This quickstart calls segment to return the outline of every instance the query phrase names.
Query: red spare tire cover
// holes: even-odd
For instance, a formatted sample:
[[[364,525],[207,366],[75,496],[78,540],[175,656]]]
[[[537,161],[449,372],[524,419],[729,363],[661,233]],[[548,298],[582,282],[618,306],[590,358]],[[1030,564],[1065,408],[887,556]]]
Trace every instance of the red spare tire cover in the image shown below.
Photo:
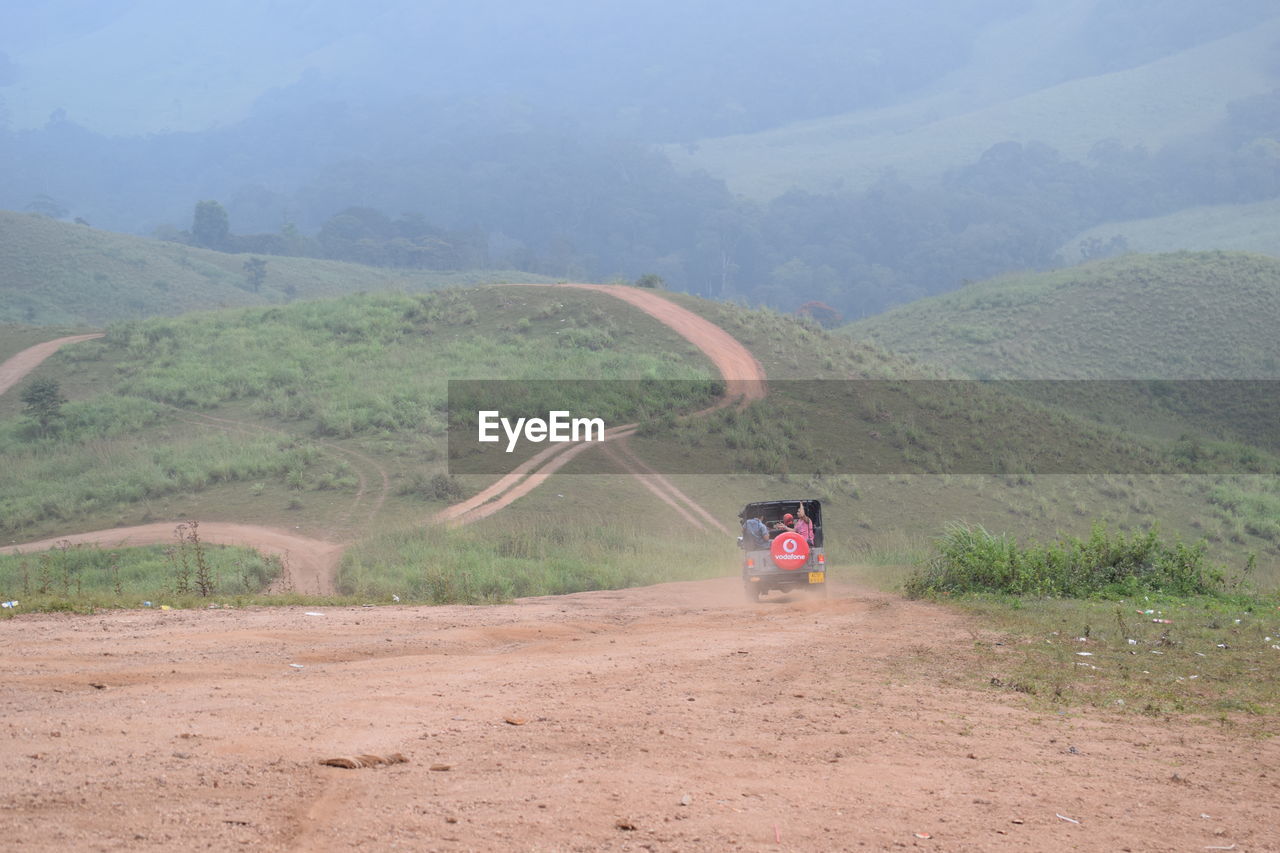
[[[772,560],[777,567],[784,570],[794,570],[802,567],[807,563],[810,551],[809,546],[805,539],[796,533],[788,531],[778,535],[772,542],[770,551]]]

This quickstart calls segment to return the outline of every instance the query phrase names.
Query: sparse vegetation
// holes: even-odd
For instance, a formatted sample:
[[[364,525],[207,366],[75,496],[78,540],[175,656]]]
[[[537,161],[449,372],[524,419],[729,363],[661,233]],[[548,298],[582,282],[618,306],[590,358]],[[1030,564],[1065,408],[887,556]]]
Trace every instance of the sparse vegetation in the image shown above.
[[[227,307],[286,303],[298,298],[332,297],[352,293],[390,290],[410,292],[489,282],[540,282],[549,280],[534,274],[510,271],[448,272],[379,268],[344,262],[297,257],[274,257],[258,266],[241,255],[75,226],[43,217],[0,211],[0,267],[7,272],[0,284],[0,323],[57,324],[104,324],[115,321]]]
[[[534,519],[492,521],[458,529],[440,527],[401,531],[373,537],[348,550],[339,569],[338,588],[341,593],[372,600],[385,600],[395,593],[403,600],[433,603],[490,603],[526,596],[559,594],[717,576],[734,554],[733,542],[715,534],[656,537],[648,526],[596,511],[592,516],[548,522]]]
[[[1257,255],[1217,251],[1160,255],[1133,255],[1045,273],[1012,274],[969,285],[955,292],[918,301],[843,328],[857,339],[871,340],[894,351],[978,378],[1083,379],[1159,378],[1252,379],[1280,377],[1280,347],[1270,319],[1280,314],[1280,260]]]
[[[1280,599],[1239,595],[1176,597],[1144,594],[1118,600],[1042,599],[1009,599],[996,596],[966,597],[957,604],[978,614],[997,631],[993,640],[976,640],[977,665],[971,676],[994,690],[1022,692],[1033,706],[1060,708],[1081,705],[1159,719],[1176,715],[1192,715],[1224,725],[1248,727],[1253,719],[1263,721],[1280,713],[1280,621],[1275,616]]]
[[[180,544],[109,549],[66,542],[42,552],[0,556],[0,599],[19,601],[18,608],[5,610],[3,615],[48,610],[90,610],[96,608],[137,608],[149,601],[156,606],[205,606],[196,602],[218,593],[229,600],[262,594],[281,572],[281,563],[248,548],[208,545],[190,537],[194,523],[180,526]]]

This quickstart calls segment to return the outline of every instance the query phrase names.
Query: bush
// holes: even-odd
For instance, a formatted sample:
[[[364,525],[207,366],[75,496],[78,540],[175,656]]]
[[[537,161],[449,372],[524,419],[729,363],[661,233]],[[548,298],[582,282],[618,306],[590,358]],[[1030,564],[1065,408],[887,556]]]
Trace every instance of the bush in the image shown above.
[[[1222,568],[1205,565],[1203,541],[1191,547],[1180,542],[1160,543],[1156,527],[1130,538],[1122,534],[1111,535],[1103,525],[1095,524],[1087,541],[1069,537],[1048,545],[1032,544],[1022,549],[1008,535],[994,535],[983,528],[954,523],[937,542],[937,553],[908,579],[904,588],[910,597],[978,592],[1038,596],[1087,597],[1091,596],[1120,597],[1148,591],[1177,595],[1218,594],[1224,592],[1225,578]]]
[[[415,472],[403,486],[397,491],[400,496],[414,496],[427,501],[455,501],[463,499],[466,495],[466,491],[460,482],[455,477],[442,473],[437,473],[429,477],[421,472]]]

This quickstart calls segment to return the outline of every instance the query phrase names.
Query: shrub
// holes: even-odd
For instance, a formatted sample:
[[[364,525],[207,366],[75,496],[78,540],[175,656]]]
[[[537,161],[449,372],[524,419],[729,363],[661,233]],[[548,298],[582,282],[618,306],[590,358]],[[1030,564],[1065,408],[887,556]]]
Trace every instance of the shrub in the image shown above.
[[[400,496],[414,496],[427,501],[459,501],[467,495],[461,483],[454,477],[440,472],[429,477],[421,472],[415,472],[403,486],[397,491]]]
[[[1023,549],[1009,535],[995,535],[982,528],[953,523],[936,543],[936,554],[914,572],[904,587],[911,597],[982,592],[1016,595],[1078,597],[1096,596],[1117,597],[1151,591],[1177,595],[1218,594],[1224,591],[1225,579],[1223,569],[1205,564],[1203,541],[1191,547],[1177,541],[1172,544],[1161,543],[1156,527],[1131,537],[1109,533],[1103,525],[1095,523],[1087,540],[1069,537],[1048,545],[1032,544]]]

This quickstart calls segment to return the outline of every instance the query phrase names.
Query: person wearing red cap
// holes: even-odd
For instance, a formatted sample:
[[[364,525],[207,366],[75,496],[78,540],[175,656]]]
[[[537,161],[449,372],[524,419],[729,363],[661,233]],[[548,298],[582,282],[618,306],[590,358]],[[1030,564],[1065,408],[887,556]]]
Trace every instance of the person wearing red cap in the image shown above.
[[[793,531],[793,526],[794,516],[789,513],[785,513],[781,520],[773,523],[771,532],[771,536],[775,537],[784,532]]]

